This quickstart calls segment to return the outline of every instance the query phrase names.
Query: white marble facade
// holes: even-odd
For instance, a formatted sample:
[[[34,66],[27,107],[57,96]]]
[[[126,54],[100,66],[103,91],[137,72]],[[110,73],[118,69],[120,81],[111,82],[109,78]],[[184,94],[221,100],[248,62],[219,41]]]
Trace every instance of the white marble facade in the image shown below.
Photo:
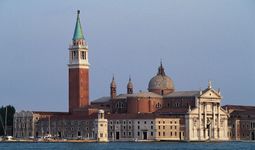
[[[186,137],[185,139],[189,141],[198,141],[215,140],[219,141],[220,140],[228,140],[228,134],[227,136],[228,128],[228,113],[223,109],[222,108],[220,104],[222,98],[219,91],[216,91],[209,86],[206,90],[200,92],[200,96],[197,97],[197,103],[195,108],[189,110],[185,117],[186,131]]]

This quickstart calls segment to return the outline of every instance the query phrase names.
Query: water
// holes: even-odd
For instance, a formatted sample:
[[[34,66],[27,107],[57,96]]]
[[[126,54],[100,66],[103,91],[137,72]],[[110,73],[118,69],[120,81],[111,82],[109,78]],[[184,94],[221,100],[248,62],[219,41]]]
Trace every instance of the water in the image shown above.
[[[201,150],[251,150],[255,149],[255,143],[251,142],[233,142],[211,143],[184,143],[162,142],[140,143],[117,142],[115,143],[0,143],[0,150],[35,150],[33,149],[40,150]]]

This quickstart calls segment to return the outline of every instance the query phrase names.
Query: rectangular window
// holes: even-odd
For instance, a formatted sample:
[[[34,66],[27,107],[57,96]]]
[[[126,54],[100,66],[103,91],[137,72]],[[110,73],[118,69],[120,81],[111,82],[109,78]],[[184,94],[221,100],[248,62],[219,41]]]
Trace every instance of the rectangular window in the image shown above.
[[[153,126],[151,126],[151,129],[153,129]]]
[[[151,136],[153,136],[153,132],[151,132]]]
[[[140,132],[137,132],[137,136],[140,136]]]

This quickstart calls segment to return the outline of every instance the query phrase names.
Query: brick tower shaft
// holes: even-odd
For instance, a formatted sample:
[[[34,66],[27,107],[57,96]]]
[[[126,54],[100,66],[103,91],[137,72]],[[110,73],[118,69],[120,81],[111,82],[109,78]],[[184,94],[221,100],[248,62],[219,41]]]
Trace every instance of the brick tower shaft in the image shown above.
[[[69,48],[69,66],[68,64],[69,70],[69,112],[72,112],[78,109],[83,108],[89,105],[89,72],[88,51],[88,47],[83,35],[82,29],[79,16],[79,11],[78,9],[77,18],[77,19],[74,33],[72,41],[72,43]]]

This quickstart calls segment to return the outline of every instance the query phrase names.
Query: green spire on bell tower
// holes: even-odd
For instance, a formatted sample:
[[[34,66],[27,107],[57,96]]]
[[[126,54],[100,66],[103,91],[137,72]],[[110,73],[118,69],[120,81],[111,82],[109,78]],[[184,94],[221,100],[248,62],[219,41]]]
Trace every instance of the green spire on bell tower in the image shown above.
[[[83,34],[81,25],[79,16],[80,12],[80,10],[78,10],[77,13],[77,17],[75,29],[73,37],[73,40],[84,39],[84,35]]]

